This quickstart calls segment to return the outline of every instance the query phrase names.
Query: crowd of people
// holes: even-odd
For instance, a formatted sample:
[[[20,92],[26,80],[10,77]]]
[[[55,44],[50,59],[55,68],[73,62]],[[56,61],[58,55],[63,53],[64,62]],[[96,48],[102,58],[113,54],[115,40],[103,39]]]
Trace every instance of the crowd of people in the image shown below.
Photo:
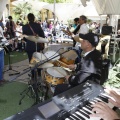
[[[98,33],[99,29],[94,32],[94,33],[89,31],[89,28],[87,24],[87,17],[83,15],[76,19],[74,19],[74,31],[71,32],[69,29],[66,29],[65,33],[69,35],[73,40],[74,46],[76,47],[76,51],[78,55],[78,57],[75,63],[76,64],[68,65],[67,67],[72,70],[75,71],[75,74],[65,76],[67,83],[68,84],[60,84],[55,87],[55,90],[54,95],[57,95],[80,84],[85,82],[89,79],[92,80],[98,84],[100,84],[102,61],[102,59],[100,51],[96,50],[96,46],[98,45],[99,41],[99,36],[95,33]],[[44,32],[46,28],[49,28],[49,32],[52,33],[52,31],[54,28],[52,22],[51,23],[50,21],[48,25],[45,21],[42,23],[41,22],[39,23],[35,22],[35,18],[34,14],[30,13],[29,13],[27,17],[28,19],[28,23],[24,25],[21,26],[19,22],[17,22],[17,29],[13,19],[12,21],[12,16],[10,16],[8,17],[9,21],[6,24],[6,32],[9,36],[10,39],[16,37],[16,31],[22,32],[22,34],[28,35],[32,35],[41,37],[45,38],[45,34]],[[102,102],[95,103],[97,104],[92,105],[93,109],[92,112],[93,110],[93,114],[95,110],[96,113],[91,115],[89,116],[98,116],[104,119],[105,120],[112,120],[119,119],[118,115],[115,112]],[[27,39],[28,38],[23,38],[23,41],[25,41],[26,45],[25,49],[27,53],[29,61],[30,62],[32,58],[33,53],[36,52],[36,43]],[[115,105],[115,106],[120,107],[120,101],[119,103],[120,96],[116,93],[112,91],[111,91],[107,93],[111,95],[110,96],[114,98],[114,100],[110,99],[109,101]],[[37,43],[37,52],[39,52],[44,49],[44,47],[42,48],[40,43]],[[34,71],[32,71],[32,78],[34,81]],[[60,27],[58,23],[56,23],[57,30]],[[84,52],[83,57],[81,57],[81,52]],[[17,34],[17,36],[20,36],[20,34]],[[95,27],[98,28],[99,28],[99,26]]]

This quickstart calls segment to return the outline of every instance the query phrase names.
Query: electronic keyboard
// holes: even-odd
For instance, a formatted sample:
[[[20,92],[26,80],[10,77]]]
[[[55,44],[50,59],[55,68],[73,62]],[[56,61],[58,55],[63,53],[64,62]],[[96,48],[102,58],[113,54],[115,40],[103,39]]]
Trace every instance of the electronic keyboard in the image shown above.
[[[70,89],[56,96],[55,96],[48,100],[42,103],[40,103],[28,109],[10,117],[9,117],[4,120],[98,120],[102,119],[98,117],[91,118],[88,116],[92,113],[92,109],[91,105],[94,104],[99,101],[102,101],[109,105],[112,109],[114,107],[112,104],[108,103],[108,100],[109,96],[104,92],[104,88],[102,86],[91,81],[88,81],[84,83]]]

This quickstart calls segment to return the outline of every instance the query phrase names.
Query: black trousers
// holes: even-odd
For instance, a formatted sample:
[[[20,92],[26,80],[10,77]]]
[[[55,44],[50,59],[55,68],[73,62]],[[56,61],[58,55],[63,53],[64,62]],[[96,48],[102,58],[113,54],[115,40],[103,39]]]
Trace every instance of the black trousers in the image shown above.
[[[29,64],[30,62],[30,61],[32,58],[34,52],[32,51],[27,51],[28,58],[29,60]],[[41,75],[41,68],[37,68],[37,72],[40,77]],[[33,80],[34,78],[35,70],[33,70],[31,71],[32,77]]]

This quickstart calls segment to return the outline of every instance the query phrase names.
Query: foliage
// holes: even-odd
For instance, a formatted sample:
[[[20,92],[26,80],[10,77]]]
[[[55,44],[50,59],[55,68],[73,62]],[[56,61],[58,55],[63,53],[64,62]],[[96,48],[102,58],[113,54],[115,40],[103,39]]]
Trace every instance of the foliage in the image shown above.
[[[58,3],[64,3],[73,2],[73,0],[55,0],[57,4]],[[54,3],[54,0],[38,0],[42,2]]]
[[[20,19],[18,18],[22,19],[23,22],[25,20],[28,13],[32,11],[31,7],[32,9],[32,5],[27,2],[22,2],[24,3],[19,4],[15,7],[13,8],[13,12],[15,16],[15,18]]]
[[[114,66],[113,68],[109,70],[109,74],[108,79],[104,84],[104,86],[107,86],[115,88],[120,88],[120,72],[118,72],[117,67],[118,66]]]

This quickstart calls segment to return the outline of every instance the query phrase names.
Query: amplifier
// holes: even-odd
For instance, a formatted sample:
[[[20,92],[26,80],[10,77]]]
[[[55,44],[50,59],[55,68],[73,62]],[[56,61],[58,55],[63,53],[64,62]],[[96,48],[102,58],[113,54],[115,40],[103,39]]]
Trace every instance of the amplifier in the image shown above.
[[[103,26],[102,29],[102,34],[104,35],[108,35],[112,34],[112,26]]]

